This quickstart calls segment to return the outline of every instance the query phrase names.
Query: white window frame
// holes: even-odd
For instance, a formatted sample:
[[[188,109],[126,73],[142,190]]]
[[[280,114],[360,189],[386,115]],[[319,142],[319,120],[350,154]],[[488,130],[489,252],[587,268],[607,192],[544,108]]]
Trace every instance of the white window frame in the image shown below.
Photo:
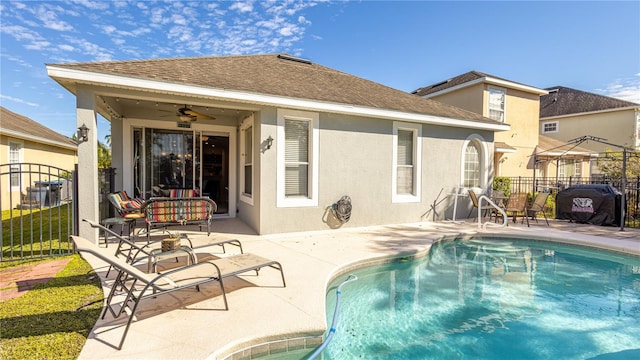
[[[23,158],[24,154],[23,153],[24,143],[19,141],[9,140],[8,143],[8,149],[7,153],[8,157],[6,162],[10,164],[9,167],[10,171],[14,170],[14,166],[11,164],[17,164],[25,162]],[[9,179],[10,186],[12,191],[20,190],[20,185],[21,181],[20,176],[21,176],[19,166],[15,167],[18,172],[16,175],[18,177],[17,182],[11,181],[14,174],[10,174]],[[18,149],[17,154],[11,149],[13,145],[17,145]],[[17,155],[17,158],[14,158],[14,155]]]
[[[392,190],[392,203],[406,203],[421,202],[421,189],[422,185],[421,181],[422,165],[421,156],[422,158],[422,128],[421,124],[398,122],[393,122],[392,167],[392,182],[391,186]],[[414,190],[413,194],[398,194],[397,189],[398,163],[397,159],[398,151],[398,129],[413,132],[413,162],[414,166],[413,177]]]
[[[285,109],[277,109],[277,118],[276,146],[277,154],[277,193],[276,206],[280,208],[283,207],[313,207],[318,206],[319,162],[319,114],[315,112]],[[309,183],[308,193],[308,197],[285,197],[285,119],[309,122],[309,153],[308,179]]]
[[[573,166],[574,165],[573,173],[575,177],[582,177],[582,166],[583,162],[580,160],[574,160]]]
[[[552,121],[548,122],[545,122],[541,123],[541,132],[542,134],[555,133],[559,132],[559,121]],[[554,129],[550,130],[547,130],[547,125],[554,125]]]
[[[488,183],[488,170],[489,158],[488,160],[489,153],[487,143],[483,137],[477,134],[472,134],[462,143],[460,162],[460,184],[465,189],[475,189],[479,193],[483,192]],[[465,164],[466,150],[468,146],[472,142],[476,144],[479,151],[478,155],[480,163],[479,165],[480,169],[480,176],[479,174],[480,183],[479,187],[465,187]]]
[[[487,117],[491,119],[505,123],[506,121],[507,104],[506,103],[507,97],[507,93],[506,89],[497,87],[489,86],[487,90]],[[501,92],[503,95],[503,104],[502,109],[493,109],[491,102],[491,91]],[[502,111],[502,119],[495,119],[491,117],[491,110]]]
[[[556,175],[560,178],[565,178],[567,177],[566,172],[567,174],[567,169],[568,165],[566,160],[564,160],[560,159],[557,163],[557,171],[558,175]]]
[[[241,148],[239,181],[240,191],[240,201],[241,201],[250,205],[254,205],[255,182],[255,160],[256,156],[255,151],[255,133],[254,118],[252,114],[243,121],[240,127],[240,150]],[[251,177],[250,181],[251,187],[251,195],[244,192],[246,183],[245,174],[246,172],[244,171],[246,166],[251,166]],[[251,161],[247,162],[247,157],[245,152],[247,148],[247,138],[250,132],[251,141],[250,145],[251,157]]]

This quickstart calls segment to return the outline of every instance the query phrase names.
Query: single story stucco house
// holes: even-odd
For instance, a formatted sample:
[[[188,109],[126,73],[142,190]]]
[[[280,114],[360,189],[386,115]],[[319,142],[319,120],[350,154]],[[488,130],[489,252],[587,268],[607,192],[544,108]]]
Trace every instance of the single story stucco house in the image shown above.
[[[217,217],[238,217],[260,234],[328,229],[337,226],[350,227],[412,222],[452,217],[454,197],[449,195],[451,188],[466,183],[483,190],[491,186],[494,132],[509,130],[509,125],[442,103],[426,99],[289,55],[262,55],[180,58],[47,65],[48,75],[77,97],[77,126],[84,124],[89,128],[90,141],[79,144],[79,173],[80,213],[89,218],[98,218],[96,158],[96,118],[98,113],[111,122],[113,167],[117,169],[116,188],[147,197],[157,188],[192,188],[215,200],[219,207]],[[331,214],[331,206],[345,194],[353,201],[350,222],[341,225]],[[461,198],[458,209],[462,215],[468,213],[469,200]],[[80,236],[95,238],[95,234],[90,228],[80,227]]]

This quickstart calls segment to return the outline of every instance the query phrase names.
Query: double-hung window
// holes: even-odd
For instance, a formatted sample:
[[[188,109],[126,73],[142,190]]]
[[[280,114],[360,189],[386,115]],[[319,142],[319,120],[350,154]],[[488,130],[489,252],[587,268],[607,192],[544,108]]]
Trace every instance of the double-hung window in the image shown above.
[[[10,186],[13,188],[20,188],[20,167],[19,163],[21,162],[22,144],[14,142],[9,142],[9,155],[10,173],[11,171],[10,180]]]
[[[489,87],[488,91],[489,95],[488,106],[488,117],[501,122],[505,122],[505,114],[506,92],[504,89]]]
[[[253,172],[254,174],[253,168],[254,160],[253,162],[254,153],[253,155],[254,123],[253,116],[248,117],[250,118],[245,119],[241,126],[241,135],[240,142],[241,150],[241,171],[240,182],[241,194],[240,199],[244,202],[253,205]]]
[[[277,143],[278,164],[277,203],[277,207],[295,207],[318,206],[318,159],[319,145],[318,141],[319,135],[319,117],[317,113],[279,109],[277,119],[278,127],[277,131],[278,137]]]
[[[392,202],[420,202],[421,166],[421,126],[417,124],[395,122],[393,125],[393,157],[392,180]]]

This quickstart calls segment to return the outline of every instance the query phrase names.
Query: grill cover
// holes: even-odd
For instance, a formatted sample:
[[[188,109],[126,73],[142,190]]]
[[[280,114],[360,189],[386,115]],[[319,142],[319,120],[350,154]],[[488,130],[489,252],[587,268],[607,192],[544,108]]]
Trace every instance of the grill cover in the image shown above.
[[[621,221],[621,214],[620,207],[622,195],[617,189],[610,185],[602,184],[586,184],[582,185],[575,185],[558,192],[556,202],[556,218],[572,220],[581,223],[585,223],[597,225],[606,225],[619,226]]]

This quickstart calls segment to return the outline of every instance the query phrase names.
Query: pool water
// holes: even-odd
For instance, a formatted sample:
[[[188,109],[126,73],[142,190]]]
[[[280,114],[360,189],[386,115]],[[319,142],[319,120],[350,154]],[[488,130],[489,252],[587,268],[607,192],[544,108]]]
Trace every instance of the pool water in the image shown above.
[[[640,259],[580,248],[555,245],[541,242],[527,242],[501,239],[489,240],[474,240],[441,242],[433,246],[429,255],[421,259],[396,262],[355,272],[359,279],[343,287],[340,322],[333,340],[322,355],[323,360],[374,359],[534,359],[640,359]],[[327,322],[331,324],[335,303],[335,289],[347,276],[336,280],[327,293]]]

